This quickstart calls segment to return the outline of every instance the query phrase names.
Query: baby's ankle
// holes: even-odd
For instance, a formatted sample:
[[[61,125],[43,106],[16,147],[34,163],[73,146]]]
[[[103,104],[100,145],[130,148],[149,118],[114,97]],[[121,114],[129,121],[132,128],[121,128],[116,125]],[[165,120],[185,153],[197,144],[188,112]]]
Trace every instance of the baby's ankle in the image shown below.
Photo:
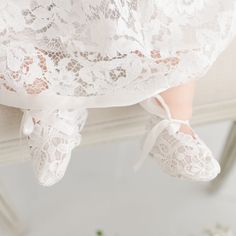
[[[179,103],[178,105],[175,101],[173,102],[171,102],[167,103],[168,106],[170,110],[172,118],[174,119],[183,120],[190,120],[192,117],[192,103],[185,102],[184,104]],[[187,125],[183,124],[180,127],[179,131],[183,133],[191,135],[194,137],[194,134],[191,127]],[[160,102],[156,99],[157,105],[163,108],[163,107]]]
[[[192,109],[192,104],[190,101],[189,103],[185,101],[184,103],[178,103],[174,101],[168,101],[167,104],[171,113],[171,115],[173,119],[186,120],[190,120],[192,117],[193,107]],[[163,108],[163,107],[160,102],[156,99],[157,105]]]
[[[187,125],[183,124],[180,126],[179,132],[191,135],[194,139],[195,137],[194,133],[191,127]]]

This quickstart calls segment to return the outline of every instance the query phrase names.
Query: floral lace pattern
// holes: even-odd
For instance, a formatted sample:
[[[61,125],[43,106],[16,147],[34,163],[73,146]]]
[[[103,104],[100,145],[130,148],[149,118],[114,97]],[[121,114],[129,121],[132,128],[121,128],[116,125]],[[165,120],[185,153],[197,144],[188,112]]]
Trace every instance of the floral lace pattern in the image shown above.
[[[141,102],[140,104],[145,110],[151,114],[148,122],[146,125],[147,134],[144,141],[140,158],[134,166],[134,170],[137,171],[149,155],[154,158],[159,162],[161,168],[169,175],[180,178],[197,181],[209,181],[215,178],[220,172],[220,166],[216,159],[213,156],[211,151],[190,126],[189,120],[181,120],[173,118],[169,107],[161,95],[158,94]],[[188,126],[192,129],[192,134],[183,132],[181,130],[182,125]],[[156,102],[160,102],[160,105]]]
[[[40,184],[46,186],[50,186],[56,183],[61,180],[64,175],[70,160],[73,148],[79,145],[81,140],[81,131],[86,123],[87,117],[87,110],[76,110],[64,111],[56,110],[50,113],[39,111],[35,112],[31,111],[32,118],[34,122],[34,128],[32,133],[28,137],[28,142],[30,149],[35,173],[37,177]]]
[[[179,131],[181,125],[172,124],[164,130],[158,137],[153,148],[150,153],[150,156],[156,159],[159,163],[162,169],[167,173],[172,176],[187,179],[201,181],[208,181],[216,177],[216,175],[220,172],[220,168],[218,163],[214,158],[211,151],[195,132],[195,139],[190,135],[183,133]],[[147,129],[149,129],[156,124],[162,119],[153,115],[150,119]]]
[[[149,0],[77,0],[70,1],[62,0],[9,0],[0,2],[0,91],[8,91],[26,94],[51,94],[80,97],[88,97],[134,91],[155,91],[165,83],[174,86],[192,79],[200,78],[209,68],[219,54],[226,46],[236,33],[236,0],[230,0],[167,0],[163,1]]]

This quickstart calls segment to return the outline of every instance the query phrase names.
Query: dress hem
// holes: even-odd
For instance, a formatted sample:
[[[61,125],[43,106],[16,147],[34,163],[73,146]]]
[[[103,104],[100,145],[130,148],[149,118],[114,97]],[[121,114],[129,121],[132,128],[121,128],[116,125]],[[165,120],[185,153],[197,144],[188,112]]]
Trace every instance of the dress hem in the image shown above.
[[[119,93],[115,95],[105,95],[86,97],[78,97],[66,96],[51,94],[41,94],[37,95],[21,94],[8,91],[0,91],[0,104],[6,106],[18,108],[23,109],[33,109],[37,110],[46,109],[67,109],[90,108],[96,108],[117,107],[128,106],[136,104],[155,95],[168,89],[169,85],[156,90],[151,93],[150,92],[145,94],[139,91],[135,92],[131,92]]]

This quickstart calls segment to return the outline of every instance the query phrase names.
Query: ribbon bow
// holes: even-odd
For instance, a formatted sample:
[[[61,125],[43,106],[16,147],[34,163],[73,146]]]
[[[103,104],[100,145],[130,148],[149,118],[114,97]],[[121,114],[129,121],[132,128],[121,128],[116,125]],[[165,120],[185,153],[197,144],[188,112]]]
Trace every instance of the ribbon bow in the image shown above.
[[[140,103],[140,104],[143,108],[149,112],[162,118],[164,119],[161,121],[152,128],[148,133],[144,142],[144,144],[142,148],[141,156],[140,158],[134,166],[134,171],[138,171],[143,164],[146,159],[147,159],[148,155],[154,146],[155,143],[159,135],[171,124],[185,124],[189,125],[189,121],[187,120],[183,120],[173,119],[171,115],[171,113],[168,106],[160,95],[156,95],[155,97],[151,98]],[[157,102],[155,98],[157,98],[160,103],[164,109],[160,108],[157,104]]]

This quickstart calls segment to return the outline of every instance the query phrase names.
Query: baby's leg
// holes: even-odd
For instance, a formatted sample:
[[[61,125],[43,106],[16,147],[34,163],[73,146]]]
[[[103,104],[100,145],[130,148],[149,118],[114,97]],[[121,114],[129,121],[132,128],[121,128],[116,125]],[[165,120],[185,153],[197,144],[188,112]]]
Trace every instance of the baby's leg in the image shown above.
[[[160,94],[168,105],[171,112],[172,118],[183,120],[187,120],[191,119],[192,115],[192,108],[195,91],[196,85],[196,81],[192,81],[188,83],[186,83],[186,84],[171,88],[161,93]],[[183,124],[180,129],[181,132],[192,134],[192,129],[188,126]],[[158,100],[157,99],[157,104],[161,105]]]

